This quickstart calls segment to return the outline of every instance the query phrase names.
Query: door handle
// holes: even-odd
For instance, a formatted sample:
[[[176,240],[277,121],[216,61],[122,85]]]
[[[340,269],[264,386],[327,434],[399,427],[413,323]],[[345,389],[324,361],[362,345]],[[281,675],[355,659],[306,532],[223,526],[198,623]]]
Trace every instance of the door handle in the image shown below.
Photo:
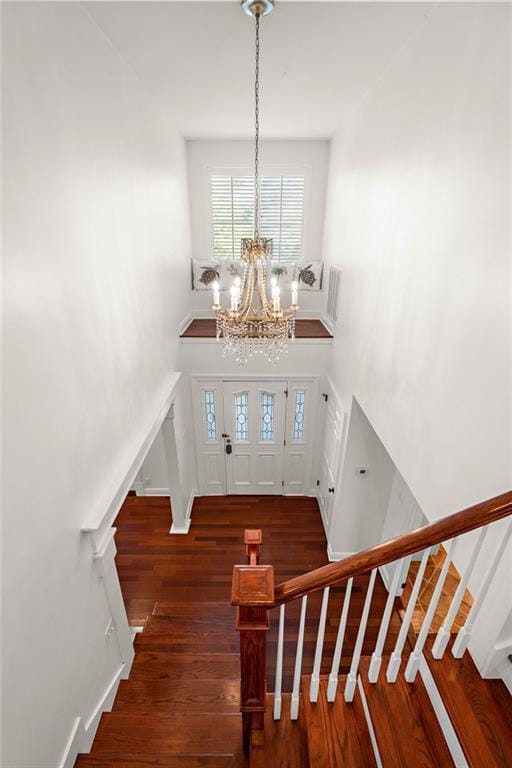
[[[228,443],[225,448],[226,454],[230,455],[232,452],[232,447],[231,443]]]
[[[334,487],[330,487],[329,489],[328,487],[328,492],[332,494],[334,493],[335,489]]]

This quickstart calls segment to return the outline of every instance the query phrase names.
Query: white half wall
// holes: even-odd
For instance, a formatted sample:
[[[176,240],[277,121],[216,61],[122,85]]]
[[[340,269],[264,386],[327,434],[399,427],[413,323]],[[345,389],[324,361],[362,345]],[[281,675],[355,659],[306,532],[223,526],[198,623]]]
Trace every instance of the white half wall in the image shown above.
[[[174,428],[177,448],[181,491],[183,495],[183,508],[187,509],[191,502],[191,497],[197,493],[198,483],[194,443],[194,435],[189,376],[183,376],[178,385],[173,409],[174,415]],[[159,431],[142,465],[139,478],[143,483],[146,495],[169,495],[170,487],[168,470],[165,453],[162,432]]]
[[[510,309],[510,4],[451,3],[432,5],[425,13],[423,27],[406,41],[338,133],[331,147],[324,256],[327,263],[343,268],[341,318],[334,343],[331,377],[345,403],[355,396],[428,519],[433,520],[504,491],[511,486]],[[493,642],[512,602],[512,552],[506,554],[471,648],[479,663]],[[472,581],[477,582],[491,550],[491,540]],[[461,569],[468,554],[464,546],[455,563]]]
[[[102,515],[117,491],[116,479],[126,475],[144,429],[154,420],[172,370],[176,368],[178,323],[188,310],[190,253],[185,143],[170,125],[161,123],[157,107],[81,3],[13,3],[3,5],[4,341],[4,542],[4,623],[4,740],[1,764],[6,768],[56,768],[65,757],[66,744],[76,744],[77,722],[89,723],[120,669],[120,649],[111,631],[111,613],[87,536],[79,532],[83,524]]]

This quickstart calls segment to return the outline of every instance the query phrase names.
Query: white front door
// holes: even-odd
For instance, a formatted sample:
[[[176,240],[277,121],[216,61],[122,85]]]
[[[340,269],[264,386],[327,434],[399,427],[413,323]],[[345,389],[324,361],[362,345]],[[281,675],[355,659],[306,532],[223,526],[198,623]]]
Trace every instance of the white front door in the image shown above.
[[[226,468],[226,493],[231,494],[281,494],[283,490],[283,464],[287,382],[276,380],[260,381],[223,381],[223,404]]]

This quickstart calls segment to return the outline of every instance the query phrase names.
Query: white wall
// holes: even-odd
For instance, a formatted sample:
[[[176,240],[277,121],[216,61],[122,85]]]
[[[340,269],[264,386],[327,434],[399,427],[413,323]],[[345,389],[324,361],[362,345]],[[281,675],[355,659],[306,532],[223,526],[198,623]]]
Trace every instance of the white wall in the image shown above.
[[[248,360],[244,366],[239,366],[230,353],[223,357],[223,345],[221,340],[209,339],[182,339],[179,360],[180,371],[195,375],[248,376],[254,375],[258,376],[281,377],[291,375],[307,378],[313,376],[325,376],[328,370],[332,352],[332,340],[296,339],[288,343],[288,354],[282,356],[276,368],[262,355],[256,355]]]
[[[346,404],[354,394],[429,520],[438,518],[506,490],[511,482],[510,425],[510,273],[509,268],[510,6],[505,4],[463,4],[438,4],[426,14],[423,28],[402,47],[337,135],[331,148],[324,256],[327,262],[343,268],[340,330],[334,342],[331,377]],[[511,606],[512,556],[504,559],[489,606],[487,619],[502,599]],[[479,660],[507,611],[476,637],[473,650]]]
[[[119,663],[118,648],[103,636],[110,615],[104,592],[93,569],[91,544],[79,533],[83,522],[103,510],[103,501],[114,494],[113,479],[125,472],[138,447],[140,432],[152,420],[177,357],[176,325],[187,311],[190,254],[185,144],[171,127],[162,123],[139,83],[80,3],[24,3],[3,5],[4,231],[5,276],[4,319],[4,536],[9,545],[4,551],[4,700],[5,704],[3,768],[55,768],[59,763],[76,717],[89,718]]]
[[[381,543],[395,472],[395,467],[383,445],[375,433],[358,403],[354,400],[352,404],[342,471],[334,506],[334,515],[329,531],[329,545],[332,552],[353,553]],[[356,474],[361,467],[368,470],[366,475]]]
[[[292,141],[275,140],[260,142],[260,174],[296,172],[298,168],[304,169],[306,175],[304,257],[315,261],[321,258],[329,149],[329,142],[324,140]],[[242,140],[236,141],[206,141],[187,141],[187,152],[192,232],[192,249],[194,258],[211,259],[212,247],[209,175],[210,168],[229,169],[233,172],[252,174],[254,162],[254,142]],[[318,311],[322,305],[323,291],[300,291],[301,310]],[[194,310],[211,310],[211,291],[193,291],[192,306]]]

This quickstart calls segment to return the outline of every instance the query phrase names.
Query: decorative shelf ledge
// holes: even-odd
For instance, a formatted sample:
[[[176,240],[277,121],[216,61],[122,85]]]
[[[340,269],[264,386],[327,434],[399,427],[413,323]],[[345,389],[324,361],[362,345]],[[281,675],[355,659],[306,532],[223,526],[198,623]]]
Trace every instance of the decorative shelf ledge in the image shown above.
[[[296,319],[295,335],[297,339],[332,339],[333,337],[321,320],[317,319]],[[215,319],[211,318],[205,319],[193,319],[180,336],[180,338],[216,338],[216,324]]]

